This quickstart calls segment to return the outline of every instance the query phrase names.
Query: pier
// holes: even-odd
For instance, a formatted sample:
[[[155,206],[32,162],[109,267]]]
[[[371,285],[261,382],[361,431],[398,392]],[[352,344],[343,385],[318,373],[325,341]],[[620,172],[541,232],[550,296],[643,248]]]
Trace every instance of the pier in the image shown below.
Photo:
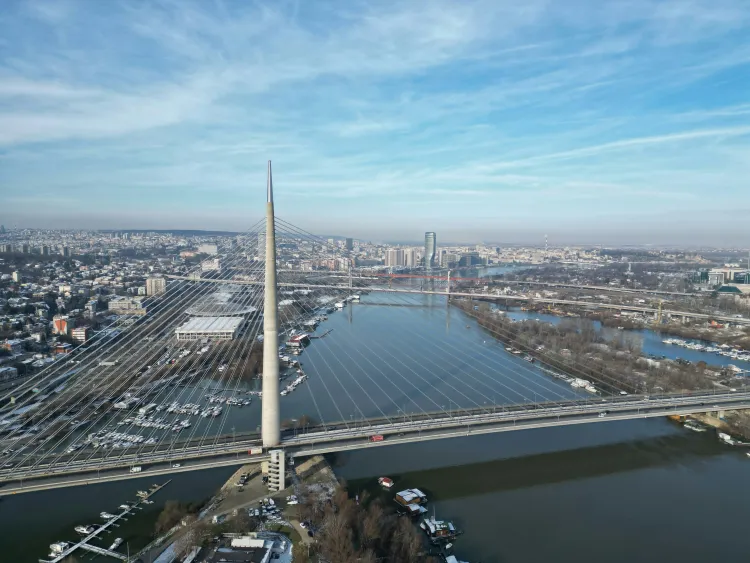
[[[324,333],[320,335],[308,335],[310,339],[320,339],[326,336],[331,333],[333,329],[329,329]]]
[[[95,531],[88,535],[78,542],[72,545],[53,558],[48,560],[40,558],[39,563],[58,563],[76,551],[80,549],[126,561],[128,558],[121,553],[90,544],[91,540],[96,538],[120,520],[123,519],[151,497],[169,484],[171,479],[164,483],[151,488],[146,495],[139,496],[137,501],[129,508],[121,512],[101,526],[96,526]]]

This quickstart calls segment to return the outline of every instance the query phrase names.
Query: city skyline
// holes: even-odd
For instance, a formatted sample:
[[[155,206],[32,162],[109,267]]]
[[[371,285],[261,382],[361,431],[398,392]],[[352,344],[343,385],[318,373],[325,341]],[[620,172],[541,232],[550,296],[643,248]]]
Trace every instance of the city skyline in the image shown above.
[[[701,3],[637,1],[624,8],[614,2],[530,3],[524,10],[499,2],[368,5],[364,3],[265,5],[186,3],[140,6],[69,0],[10,3],[0,27],[8,42],[0,64],[0,222],[6,225],[59,228],[228,229],[241,231],[262,214],[265,160],[277,162],[277,213],[313,232],[333,231],[369,240],[418,240],[420,231],[435,230],[443,240],[482,240],[540,244],[546,232],[552,244],[730,245],[742,236],[750,199],[746,187],[750,108],[742,95],[750,85],[746,39],[750,11],[738,0]]]

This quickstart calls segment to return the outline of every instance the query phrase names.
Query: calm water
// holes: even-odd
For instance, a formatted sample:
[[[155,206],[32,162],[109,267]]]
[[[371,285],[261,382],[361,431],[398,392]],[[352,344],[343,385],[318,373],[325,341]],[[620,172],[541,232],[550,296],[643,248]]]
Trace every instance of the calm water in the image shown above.
[[[603,327],[597,320],[593,322],[597,330],[601,330],[606,339],[621,335],[627,335],[634,336],[642,342],[642,350],[646,354],[673,359],[680,358],[695,363],[703,361],[710,365],[723,366],[733,364],[744,369],[750,369],[750,362],[734,359],[717,354],[685,348],[679,346],[664,344],[663,340],[674,336],[646,329],[632,330],[620,330]],[[557,324],[564,320],[563,318],[548,314],[512,310],[507,313],[508,317],[514,319],[535,319],[552,324]],[[680,339],[692,342],[697,342],[690,339]]]
[[[336,458],[336,470],[356,490],[371,488],[379,475],[394,477],[399,485],[425,487],[440,518],[453,519],[467,533],[457,541],[457,555],[472,562],[587,561],[743,560],[750,543],[745,538],[744,514],[750,495],[745,483],[750,461],[742,453],[720,445],[712,432],[694,434],[662,420],[636,420],[470,437],[349,453]],[[443,297],[426,295],[418,300],[368,295],[361,304],[332,315],[317,331],[333,330],[328,337],[314,341],[300,358],[310,379],[281,401],[283,419],[307,414],[319,420],[355,422],[363,417],[384,415],[399,418],[414,412],[575,397],[574,389],[540,372],[537,367],[511,355],[459,311],[446,308]],[[74,525],[98,522],[101,510],[110,511],[156,479],[145,479],[24,495],[0,500],[0,561],[31,561],[45,555],[49,542],[74,538]],[[139,514],[102,542],[108,544],[115,535],[127,538],[133,550],[145,543],[162,504],[169,498],[195,502],[209,497],[229,476],[232,468],[178,475],[158,497],[148,513]],[[227,409],[217,420],[196,422],[195,433],[254,430],[260,422],[260,402],[255,400],[249,407]],[[184,401],[198,402],[206,390],[197,387],[180,390]],[[654,346],[660,345],[686,357],[689,351],[665,346],[655,335]]]

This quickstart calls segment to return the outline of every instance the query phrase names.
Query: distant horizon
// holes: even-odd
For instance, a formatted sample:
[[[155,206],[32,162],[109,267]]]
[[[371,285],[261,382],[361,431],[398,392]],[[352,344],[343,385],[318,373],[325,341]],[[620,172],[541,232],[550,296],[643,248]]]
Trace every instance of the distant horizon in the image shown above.
[[[652,250],[706,251],[717,250],[740,252],[750,252],[750,247],[711,245],[698,245],[666,243],[621,243],[565,242],[555,243],[550,240],[547,246],[551,248],[575,247],[592,248]],[[14,230],[20,230],[79,231],[109,233],[117,232],[146,233],[193,233],[197,235],[204,233],[208,236],[236,236],[244,234],[248,231],[219,230],[214,229],[178,228],[62,228],[19,226],[8,226],[6,223],[5,227],[8,234]],[[514,247],[545,248],[544,242],[499,240],[453,240],[441,241],[439,232],[432,231],[436,233],[438,249],[442,246],[473,246],[477,245]],[[332,238],[338,240],[344,240],[348,238],[369,243],[408,246],[424,246],[424,238],[418,239],[385,238],[381,239],[361,237],[349,235],[318,234],[311,232],[315,236],[324,239]],[[277,227],[277,231],[284,230]]]

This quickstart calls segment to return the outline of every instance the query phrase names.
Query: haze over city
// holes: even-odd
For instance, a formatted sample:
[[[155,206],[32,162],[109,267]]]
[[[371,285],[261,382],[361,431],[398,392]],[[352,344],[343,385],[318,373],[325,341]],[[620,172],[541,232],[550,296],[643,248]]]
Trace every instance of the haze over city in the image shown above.
[[[193,228],[243,230],[262,214],[265,160],[275,160],[278,214],[310,230],[378,240],[419,240],[425,230],[439,231],[442,240],[541,243],[546,232],[556,243],[732,244],[745,230],[743,219],[750,207],[747,152],[750,130],[747,7],[741,0],[698,2],[643,0],[625,3],[591,1],[510,3],[497,1],[392,3],[338,2],[168,2],[146,3],[63,0],[5,3],[0,33],[4,39],[0,71],[0,221],[7,226],[63,228]]]

